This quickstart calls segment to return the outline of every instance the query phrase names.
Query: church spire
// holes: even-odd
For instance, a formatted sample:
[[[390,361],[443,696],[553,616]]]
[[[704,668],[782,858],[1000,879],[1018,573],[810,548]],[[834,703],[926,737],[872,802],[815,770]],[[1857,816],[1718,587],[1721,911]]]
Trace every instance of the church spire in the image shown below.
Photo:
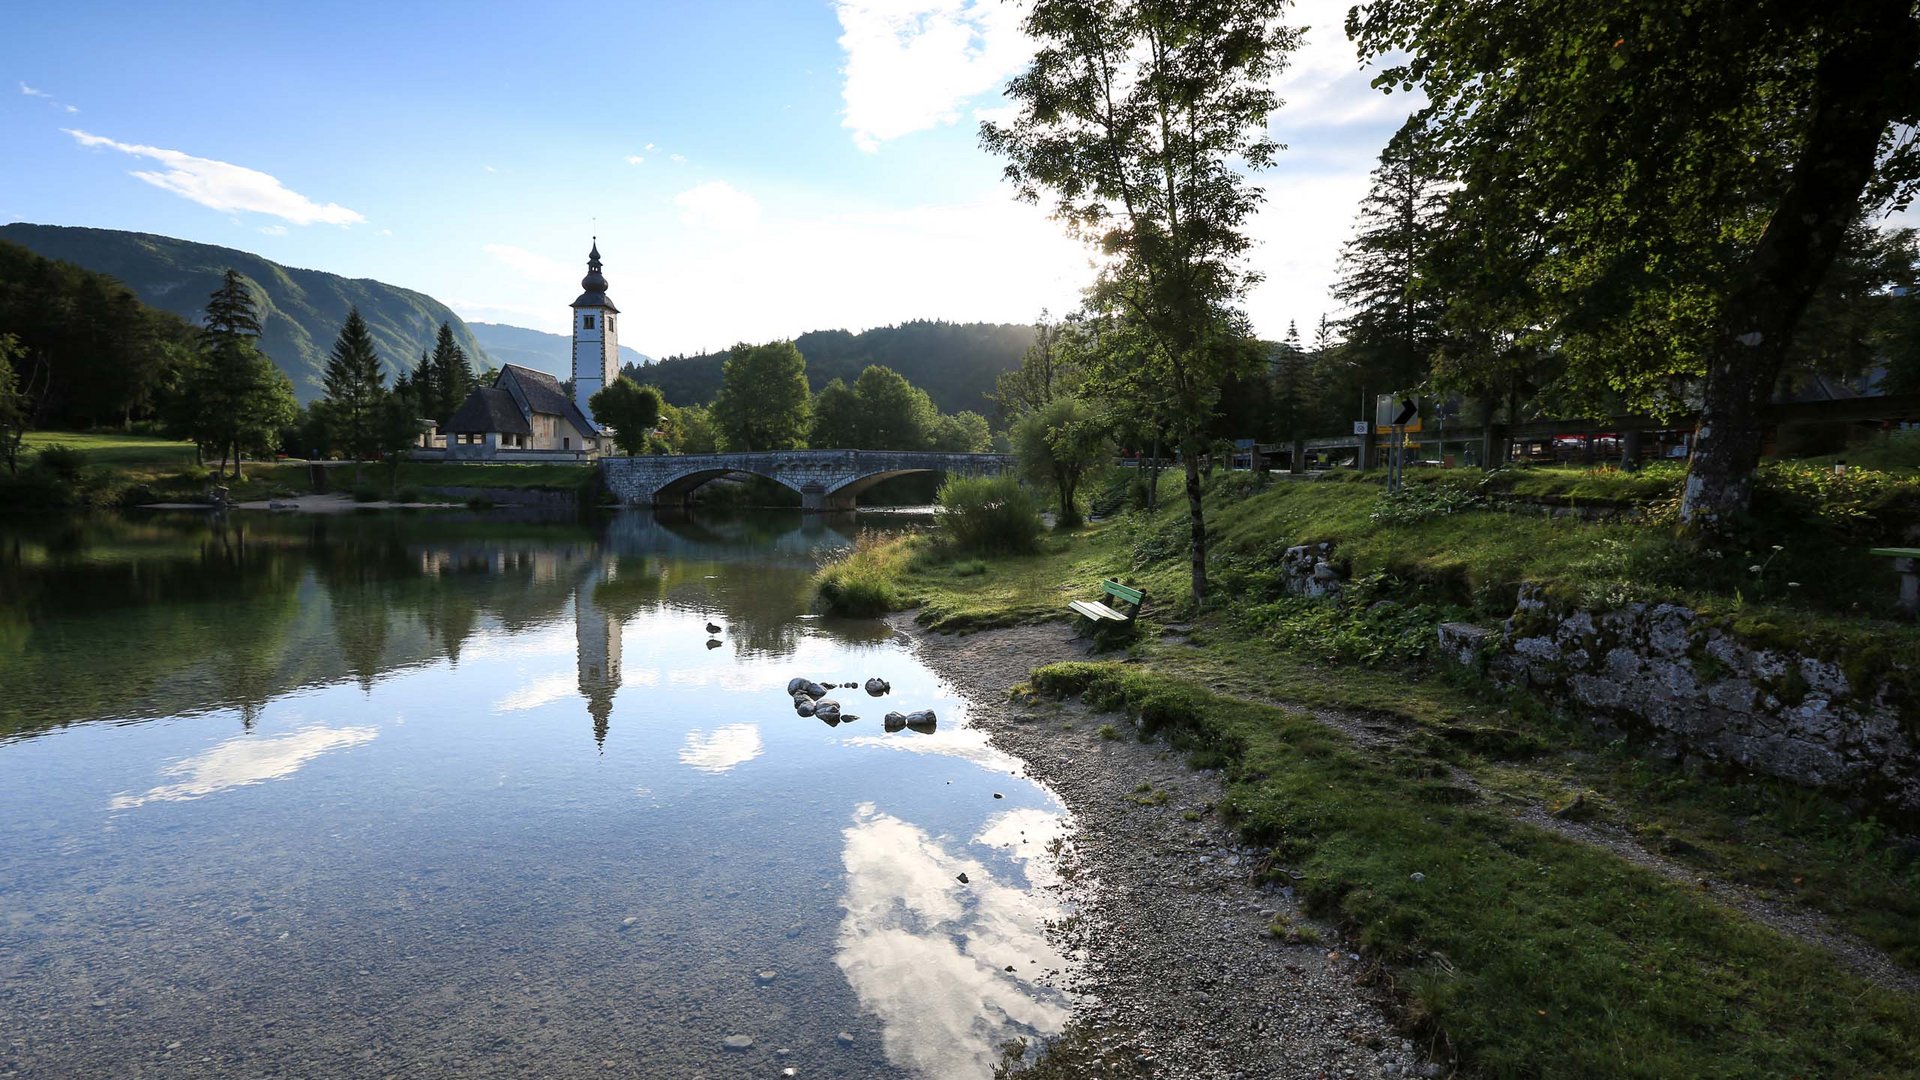
[[[593,241],[588,260],[588,273],[582,280],[582,288],[589,294],[606,294],[607,282],[602,273],[601,257],[597,249],[597,235]]]

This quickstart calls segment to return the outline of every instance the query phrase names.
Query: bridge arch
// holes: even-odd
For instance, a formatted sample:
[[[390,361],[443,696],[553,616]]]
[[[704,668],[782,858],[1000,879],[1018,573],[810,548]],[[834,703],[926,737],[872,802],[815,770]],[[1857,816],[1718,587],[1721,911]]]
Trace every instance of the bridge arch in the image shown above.
[[[637,506],[683,502],[690,493],[703,484],[734,472],[760,476],[800,494],[804,510],[852,509],[859,493],[889,478],[921,472],[944,472],[955,475],[988,475],[1010,471],[1015,463],[1011,455],[900,451],[794,450],[675,456],[606,457],[599,461],[605,485],[623,502]]]

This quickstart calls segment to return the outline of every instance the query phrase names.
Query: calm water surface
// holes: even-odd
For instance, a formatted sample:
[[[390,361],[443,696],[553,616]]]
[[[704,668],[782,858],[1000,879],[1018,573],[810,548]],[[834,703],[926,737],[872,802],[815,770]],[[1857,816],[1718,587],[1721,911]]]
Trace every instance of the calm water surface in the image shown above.
[[[880,623],[807,616],[809,574],[821,553],[849,544],[856,523],[773,513],[712,523],[628,513],[594,526],[475,519],[467,515],[96,519],[0,525],[0,1077],[649,1076],[987,1077],[1003,1040],[1058,1031],[1070,1005],[1043,924],[1064,914],[1051,890],[1049,844],[1066,829],[1060,803],[966,724],[965,706]],[[795,716],[783,689],[795,674],[836,683],[886,677],[892,694],[834,693],[860,720],[835,727]],[[883,732],[882,713],[934,708],[937,733]],[[723,1049],[728,1035],[750,1036],[750,1050]]]

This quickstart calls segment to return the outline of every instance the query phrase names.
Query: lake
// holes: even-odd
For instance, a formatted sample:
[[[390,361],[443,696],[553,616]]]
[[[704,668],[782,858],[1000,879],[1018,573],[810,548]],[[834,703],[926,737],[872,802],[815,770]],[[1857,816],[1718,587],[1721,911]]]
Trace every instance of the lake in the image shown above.
[[[989,1077],[1005,1040],[1057,1033],[1068,1016],[1071,961],[1047,941],[1046,923],[1065,917],[1050,856],[1069,827],[1059,801],[968,724],[967,706],[882,622],[810,615],[810,572],[862,528],[899,529],[911,518],[768,512],[711,520],[628,511],[589,524],[461,513],[60,518],[0,524],[0,1077],[647,1076]],[[892,692],[832,691],[854,720],[836,725],[797,715],[785,688],[793,676],[842,683],[885,678]],[[884,731],[883,713],[934,709],[936,731]]]

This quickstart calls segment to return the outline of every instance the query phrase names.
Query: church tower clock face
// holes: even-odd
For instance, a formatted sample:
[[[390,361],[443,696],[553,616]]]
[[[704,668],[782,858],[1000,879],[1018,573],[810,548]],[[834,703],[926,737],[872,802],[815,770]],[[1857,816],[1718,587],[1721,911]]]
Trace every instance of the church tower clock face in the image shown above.
[[[583,292],[574,303],[572,369],[575,402],[583,414],[597,424],[588,403],[593,395],[616,381],[619,375],[618,348],[615,326],[618,310],[607,294],[607,281],[602,272],[602,264],[596,236],[588,257],[588,270],[581,283]]]

